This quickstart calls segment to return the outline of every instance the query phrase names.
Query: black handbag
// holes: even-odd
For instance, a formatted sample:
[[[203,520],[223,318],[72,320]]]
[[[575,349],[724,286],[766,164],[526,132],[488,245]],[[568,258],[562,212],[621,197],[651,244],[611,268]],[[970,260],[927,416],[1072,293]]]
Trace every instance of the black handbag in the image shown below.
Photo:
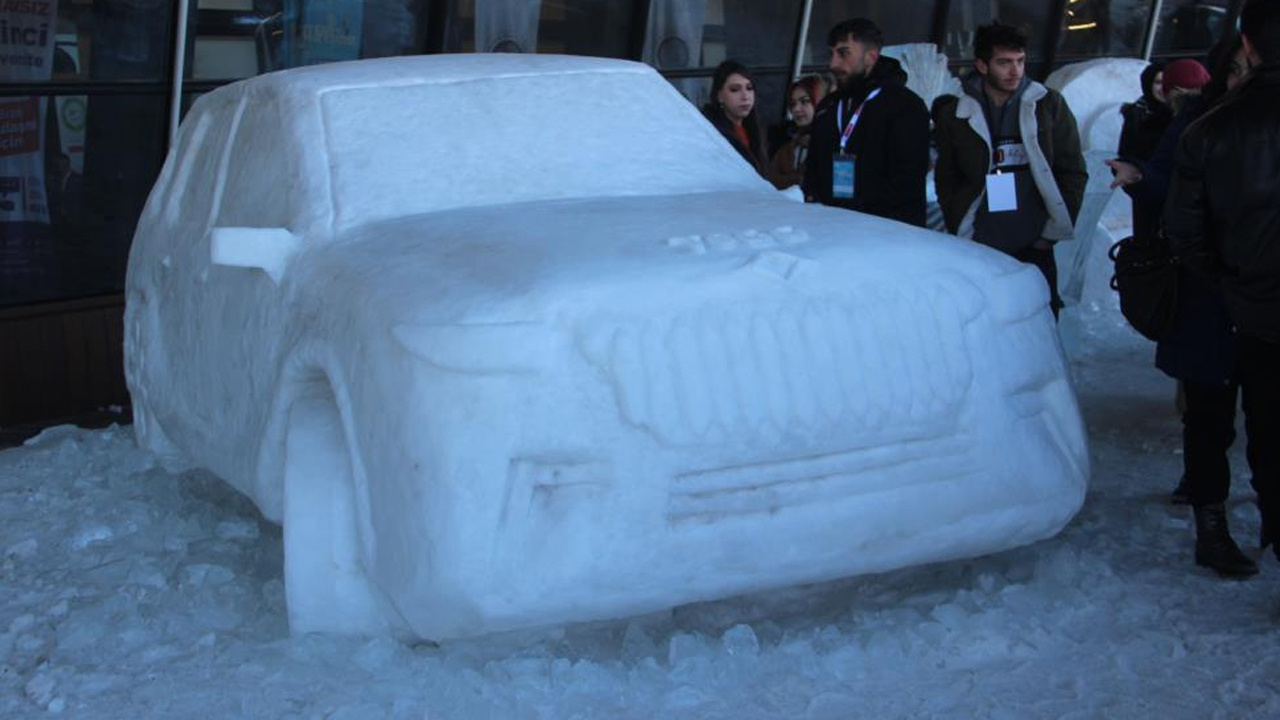
[[[1142,238],[1130,236],[1117,241],[1109,250],[1109,256],[1114,265],[1114,273],[1109,284],[1119,295],[1121,313],[1133,328],[1149,339],[1156,341],[1163,339],[1172,331],[1177,319],[1178,287],[1177,257],[1171,252],[1167,241],[1164,237]]]

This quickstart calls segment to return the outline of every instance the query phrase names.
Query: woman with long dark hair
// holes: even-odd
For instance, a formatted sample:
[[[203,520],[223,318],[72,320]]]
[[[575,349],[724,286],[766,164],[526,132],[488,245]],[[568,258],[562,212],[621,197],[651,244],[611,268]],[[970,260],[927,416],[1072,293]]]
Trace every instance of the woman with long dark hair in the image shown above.
[[[756,95],[754,77],[742,63],[727,59],[719,65],[714,73],[709,104],[702,109],[705,115],[730,143],[756,170],[763,177],[768,178],[763,136],[760,126],[756,109]]]

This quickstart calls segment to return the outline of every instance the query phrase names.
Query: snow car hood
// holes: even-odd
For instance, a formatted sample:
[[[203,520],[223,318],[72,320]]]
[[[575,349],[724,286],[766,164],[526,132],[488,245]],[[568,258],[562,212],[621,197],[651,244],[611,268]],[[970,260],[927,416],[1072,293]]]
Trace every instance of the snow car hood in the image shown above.
[[[786,198],[757,193],[716,193],[699,195],[544,202],[426,214],[362,227],[333,245],[316,250],[307,268],[319,276],[305,283],[324,295],[356,299],[366,319],[371,312],[391,324],[503,323],[541,321],[564,312],[660,312],[679,308],[695,295],[699,300],[732,302],[746,297],[780,297],[831,292],[869,284],[902,285],[922,280],[950,286],[952,298],[975,312],[983,305],[999,305],[1005,316],[1025,316],[1046,306],[1025,266],[974,243],[865,214],[798,203]],[[1031,292],[990,291],[994,279],[1014,275]]]

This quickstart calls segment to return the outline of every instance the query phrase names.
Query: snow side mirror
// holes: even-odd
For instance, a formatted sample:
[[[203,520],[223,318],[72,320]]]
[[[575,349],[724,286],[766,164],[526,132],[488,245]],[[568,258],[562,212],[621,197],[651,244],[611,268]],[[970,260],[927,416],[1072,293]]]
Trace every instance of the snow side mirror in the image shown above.
[[[289,230],[282,228],[215,227],[210,232],[210,244],[211,262],[217,265],[262,269],[278,285],[290,259],[300,247],[299,239]]]

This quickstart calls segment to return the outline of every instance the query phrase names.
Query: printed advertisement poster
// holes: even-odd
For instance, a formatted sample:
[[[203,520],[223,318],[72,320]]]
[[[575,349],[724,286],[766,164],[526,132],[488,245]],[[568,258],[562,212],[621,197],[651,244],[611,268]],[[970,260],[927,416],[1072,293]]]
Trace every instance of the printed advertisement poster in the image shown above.
[[[21,222],[49,223],[44,181],[44,118],[46,100],[34,97],[0,98],[0,223]],[[32,0],[0,0],[0,83],[45,81],[51,78],[57,8],[54,1]]]
[[[281,54],[287,64],[293,67],[359,59],[360,55],[363,18],[363,0],[286,0],[284,14],[285,32],[282,39]]]
[[[72,172],[79,174],[84,173],[84,151],[88,112],[88,98],[84,96],[61,96],[54,99],[58,121],[62,153],[69,158]],[[59,36],[55,47],[55,56],[60,48],[72,64],[69,71],[78,75],[80,66],[78,45],[75,41],[75,34]]]

